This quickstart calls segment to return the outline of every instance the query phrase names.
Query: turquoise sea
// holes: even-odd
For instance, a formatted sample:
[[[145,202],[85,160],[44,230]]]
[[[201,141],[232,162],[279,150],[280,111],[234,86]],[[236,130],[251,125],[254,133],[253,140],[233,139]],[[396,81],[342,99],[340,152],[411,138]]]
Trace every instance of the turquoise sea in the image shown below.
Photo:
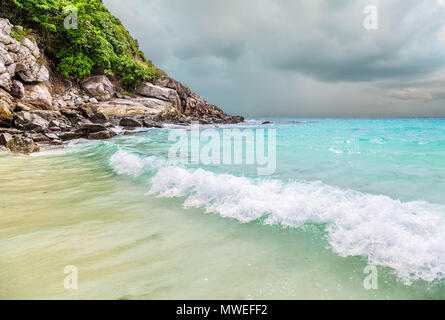
[[[249,119],[245,123],[234,126],[242,130],[274,129],[276,133],[276,169],[272,175],[258,175],[255,166],[223,164],[204,165],[173,162],[168,155],[174,142],[167,139],[172,132],[185,129],[178,127],[142,131],[105,141],[76,141],[63,148],[49,149],[29,157],[0,152],[0,299],[42,298],[81,299],[445,299],[445,119]],[[68,264],[78,268],[79,290],[64,289],[64,269]],[[378,288],[369,290],[364,287],[368,265],[377,267]],[[203,126],[220,132],[233,126]],[[273,124],[262,125],[267,120]]]

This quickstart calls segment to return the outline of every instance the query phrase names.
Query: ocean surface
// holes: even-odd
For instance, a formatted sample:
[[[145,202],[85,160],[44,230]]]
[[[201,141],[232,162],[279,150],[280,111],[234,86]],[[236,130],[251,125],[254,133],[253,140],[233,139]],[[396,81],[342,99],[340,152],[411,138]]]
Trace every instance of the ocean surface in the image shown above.
[[[255,130],[263,129],[266,135],[276,132],[276,169],[271,175],[260,175],[253,165],[182,163],[172,160],[168,154],[175,142],[167,138],[180,127],[142,131],[107,141],[74,141],[67,147],[47,150],[29,157],[0,152],[0,299],[364,299],[445,299],[445,119],[266,119],[273,124],[262,125],[263,119],[250,119],[236,126],[211,127],[215,133],[231,127]],[[78,290],[68,290],[64,288],[65,266],[75,266],[78,271]],[[369,266],[376,266],[378,289],[366,287]]]

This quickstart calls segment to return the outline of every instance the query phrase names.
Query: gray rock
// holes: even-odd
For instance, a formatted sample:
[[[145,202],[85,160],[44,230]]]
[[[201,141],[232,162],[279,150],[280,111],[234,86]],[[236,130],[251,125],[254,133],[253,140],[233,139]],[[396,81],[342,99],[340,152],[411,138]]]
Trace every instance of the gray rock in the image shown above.
[[[76,99],[75,97],[74,104],[77,106],[84,104],[84,100],[82,98],[78,97]]]
[[[25,89],[23,83],[17,80],[12,80],[11,92],[11,96],[12,95],[20,99],[24,97],[25,95]]]
[[[67,107],[67,103],[62,99],[58,99],[60,100],[57,100],[58,105],[63,108]]]
[[[12,29],[12,24],[10,23],[8,19],[0,18],[0,31],[5,34],[8,35],[11,33]]]
[[[175,90],[154,85],[148,82],[140,86],[136,89],[136,93],[146,97],[153,98],[157,99],[171,102],[175,108],[180,109],[181,105],[180,99],[177,92]]]
[[[54,120],[50,121],[50,122],[48,126],[48,129],[52,131],[57,131],[61,130],[62,124],[59,122],[61,121]]]
[[[7,45],[11,43],[11,38],[7,35],[3,33],[0,33],[0,43],[5,44],[3,45]]]
[[[103,140],[112,138],[116,136],[116,135],[117,134],[110,130],[106,130],[98,132],[89,134],[88,137],[89,140]]]
[[[48,139],[53,140],[58,140],[59,138],[56,134],[52,133],[45,133],[45,135]]]
[[[3,73],[0,73],[0,87],[8,91],[12,90],[11,89],[11,85],[12,83],[11,81],[11,77],[9,74],[6,70],[6,67],[5,70]],[[0,68],[1,70],[1,66],[0,64]]]
[[[6,67],[7,71],[11,78],[12,77],[14,76],[16,71],[16,66],[18,66],[14,63],[11,64],[7,66]]]
[[[0,145],[4,146],[8,148],[8,146],[13,139],[12,135],[8,133],[1,133],[0,136]]]
[[[82,105],[78,107],[78,108],[86,118],[91,118],[95,115],[97,111],[96,108],[91,105],[85,104]]]
[[[19,42],[14,39],[12,39],[12,42],[10,44],[6,45],[7,49],[13,53],[16,53],[20,51],[21,46]]]
[[[35,144],[33,140],[28,138],[22,137],[14,137],[13,141],[10,144],[9,149],[13,152],[25,154],[28,154],[41,151],[40,150],[40,148]]]
[[[15,128],[0,128],[0,133],[9,133],[11,135],[21,134],[23,132]]]
[[[149,119],[144,119],[143,122],[143,126],[147,128],[163,128],[162,124],[160,124],[157,122],[153,120]]]
[[[33,130],[36,132],[41,132],[45,131],[48,127],[49,126],[49,122],[38,115],[33,113],[27,112],[20,112],[18,113],[17,114],[17,118],[15,119],[16,127],[21,128],[25,130]]]
[[[34,56],[30,61],[26,61],[26,63],[20,62],[17,63],[17,69],[26,69],[23,71],[19,71],[18,74],[24,82],[41,82],[48,81],[49,79],[49,73],[48,69],[44,66],[41,66],[36,62]],[[28,54],[31,55],[31,53]]]
[[[82,134],[75,131],[72,131],[64,133],[60,136],[60,138],[65,141],[76,139],[78,139],[82,137]]]
[[[124,118],[120,120],[119,125],[123,127],[131,127],[133,128],[142,127],[142,124],[139,122],[131,118]]]
[[[29,49],[31,53],[35,58],[39,58],[40,56],[40,51],[36,43],[27,38],[23,38],[22,45]]]
[[[89,119],[94,123],[97,123],[104,124],[108,122],[109,122],[109,117],[104,114],[100,112],[99,112]]]
[[[170,109],[174,109],[174,108],[171,102],[161,100],[153,98],[144,98],[135,98],[130,100],[122,99],[115,99],[104,102],[99,103],[98,108],[98,112],[101,112],[109,116],[123,117],[137,115],[156,115],[165,112]]]
[[[47,136],[41,133],[34,133],[36,134],[32,134],[31,136],[33,140],[34,141],[39,143],[43,142],[47,142],[50,140],[46,137]]]
[[[8,47],[12,45],[10,45],[6,46],[0,43],[0,62],[1,62],[6,66],[8,66],[14,63],[15,61],[12,55],[14,54],[12,52],[8,52],[10,51]]]
[[[105,126],[98,124],[83,124],[80,128],[76,130],[76,133],[80,134],[80,136],[84,137],[88,137],[89,134],[103,131],[107,131],[107,129]]]
[[[25,91],[22,100],[32,105],[45,107],[52,110],[52,95],[51,95],[48,87],[43,83],[36,84],[28,84],[24,86]]]
[[[108,78],[104,75],[97,76],[93,76],[88,78],[82,82],[82,86],[90,95],[99,100],[107,100],[111,99],[114,95],[116,91],[115,87]]]

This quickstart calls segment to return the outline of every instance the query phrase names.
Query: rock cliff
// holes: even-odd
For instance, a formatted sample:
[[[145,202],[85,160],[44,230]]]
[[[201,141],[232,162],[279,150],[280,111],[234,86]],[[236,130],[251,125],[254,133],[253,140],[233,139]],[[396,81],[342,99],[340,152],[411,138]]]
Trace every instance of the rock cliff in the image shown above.
[[[0,146],[15,152],[28,153],[38,151],[41,144],[50,144],[59,145],[68,140],[80,138],[95,139],[109,139],[116,135],[112,127],[121,126],[130,130],[139,127],[161,127],[165,123],[188,125],[194,122],[203,124],[236,123],[244,121],[242,117],[226,115],[220,108],[210,104],[183,84],[169,77],[165,77],[141,84],[136,89],[130,96],[125,94],[122,88],[105,75],[96,75],[77,81],[69,81],[51,67],[51,62],[46,58],[32,38],[25,37],[19,41],[10,35],[14,26],[6,19],[0,18]]]

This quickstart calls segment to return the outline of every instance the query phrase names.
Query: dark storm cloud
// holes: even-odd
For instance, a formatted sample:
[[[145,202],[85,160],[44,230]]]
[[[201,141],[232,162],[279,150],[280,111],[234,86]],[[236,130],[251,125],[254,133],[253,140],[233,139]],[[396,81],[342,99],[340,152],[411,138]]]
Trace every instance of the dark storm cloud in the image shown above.
[[[442,96],[436,85],[418,87],[416,82],[436,76],[440,78],[445,62],[445,41],[439,41],[439,35],[445,23],[445,11],[436,0],[267,0],[187,0],[104,0],[106,4],[139,41],[146,55],[171,75],[188,84],[207,99],[229,111],[248,115],[279,116],[300,116],[445,115],[445,109],[436,103]],[[364,7],[373,3],[379,8],[379,30],[369,32],[363,28]]]

